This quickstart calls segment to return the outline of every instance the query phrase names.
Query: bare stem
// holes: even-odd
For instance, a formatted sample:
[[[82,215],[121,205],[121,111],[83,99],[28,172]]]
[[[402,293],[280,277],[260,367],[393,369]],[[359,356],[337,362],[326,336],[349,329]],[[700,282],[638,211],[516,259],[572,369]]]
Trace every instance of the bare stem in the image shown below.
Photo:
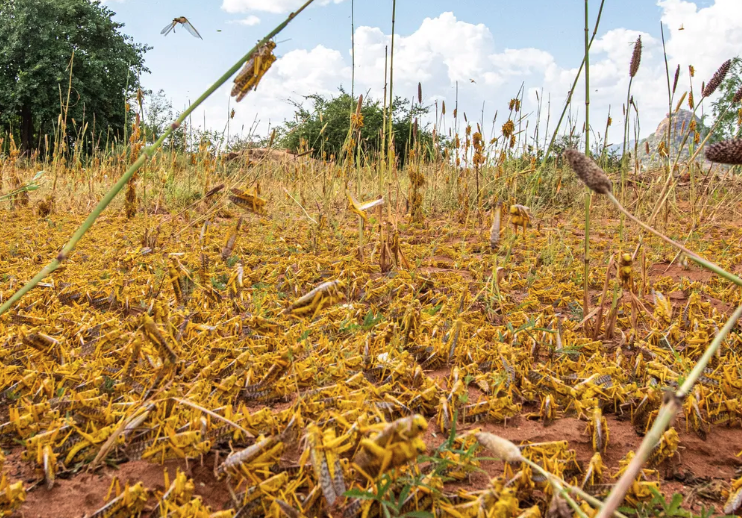
[[[534,470],[538,472],[549,480],[550,483],[554,485],[554,487],[561,487],[563,492],[565,490],[584,500],[596,508],[602,508],[604,504],[598,499],[587,493],[578,487],[572,486],[560,479],[555,475],[547,471],[537,464],[523,457],[523,461],[527,464]],[[627,518],[626,516],[618,511],[614,511],[613,516],[620,518]]]
[[[571,103],[572,96],[574,92],[585,64],[585,58],[583,58],[568,95],[566,102],[556,127],[553,133],[543,158],[541,162],[536,180],[540,177],[541,172],[548,159],[549,158],[560,129],[562,122]],[[598,14],[592,34],[588,44],[588,49],[590,48],[596,36],[600,22],[605,0],[601,0]]]
[[[711,359],[719,349],[723,341],[742,315],[742,306],[739,306],[711,343],[677,392],[668,399],[662,407],[650,430],[646,435],[637,452],[624,473],[614,487],[604,505],[596,518],[608,518],[617,509],[666,429],[682,406],[683,400],[701,375]]]
[[[590,120],[589,116],[590,94],[589,57],[590,43],[588,35],[589,31],[589,19],[588,12],[589,0],[585,0],[584,12],[585,16],[584,25],[584,57],[585,79],[585,108],[586,112],[585,117],[585,155],[590,158]],[[590,208],[592,196],[592,191],[586,188],[585,207],[584,254],[583,305],[583,315],[589,314],[590,297],[589,294],[589,274],[590,270],[589,265],[590,237]]]
[[[673,240],[641,221],[623,207],[613,194],[609,192],[607,196],[618,209],[630,219],[647,231],[658,237],[687,255],[691,259],[709,270],[742,287],[742,279],[728,272],[717,265],[703,258],[694,252],[688,249],[681,244]]]

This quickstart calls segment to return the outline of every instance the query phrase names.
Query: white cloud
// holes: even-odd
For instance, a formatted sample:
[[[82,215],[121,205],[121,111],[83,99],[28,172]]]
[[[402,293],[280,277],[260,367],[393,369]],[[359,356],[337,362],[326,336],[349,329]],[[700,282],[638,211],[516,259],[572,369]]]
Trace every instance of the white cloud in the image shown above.
[[[728,59],[742,54],[742,3],[738,0],[716,0],[713,5],[700,9],[693,3],[681,0],[659,0],[658,4],[663,8],[662,21],[669,26],[671,36],[667,46],[668,53],[672,61],[680,61],[687,70],[687,65],[692,64],[696,69],[698,77],[708,80],[721,63]],[[682,25],[683,31],[679,30]]]
[[[251,11],[260,11],[272,13],[287,13],[296,9],[305,3],[305,0],[223,0],[222,9],[230,13],[243,13]],[[340,3],[344,0],[318,0],[317,5],[326,5],[330,3]]]
[[[233,24],[238,24],[248,26],[254,26],[260,24],[261,21],[260,18],[254,15],[250,15],[242,19],[229,21],[228,23]]]
[[[537,110],[536,92],[543,93],[544,111],[548,100],[551,104],[551,130],[563,106],[580,62],[558,63],[548,50],[532,48],[502,48],[486,25],[463,22],[449,11],[434,18],[426,18],[415,32],[395,36],[394,75],[394,95],[410,98],[416,95],[418,82],[422,83],[425,102],[446,101],[449,119],[456,99],[456,85],[458,81],[459,113],[467,113],[470,120],[480,120],[484,106],[485,137],[490,137],[492,116],[499,110],[496,134],[503,121],[509,99],[515,96],[523,84],[526,89],[524,113]],[[590,82],[591,122],[594,131],[603,133],[609,106],[614,123],[610,133],[610,142],[620,142],[622,138],[622,107],[625,103],[629,77],[629,64],[635,40],[641,34],[643,45],[642,65],[632,84],[632,94],[640,111],[642,137],[651,133],[668,111],[667,88],[661,40],[651,35],[627,28],[617,28],[600,33],[591,50]],[[740,53],[742,48],[742,0],[716,0],[713,5],[703,8],[685,0],[658,0],[664,22],[669,66],[672,74],[679,63],[681,72],[676,100],[689,87],[688,64],[695,65],[694,91],[698,100],[701,81],[707,81],[722,62]],[[318,46],[312,49],[294,50],[280,57],[255,92],[251,92],[237,108],[237,119],[249,127],[256,116],[261,120],[260,129],[265,132],[269,119],[273,125],[293,117],[294,109],[287,99],[300,100],[311,93],[334,94],[341,83],[350,90],[351,67],[350,52]],[[356,92],[368,92],[377,100],[383,96],[385,49],[391,42],[391,36],[377,27],[359,27],[356,31]],[[224,0],[224,9],[247,9],[280,10],[293,8],[298,1]],[[223,127],[228,93],[226,88],[221,98],[210,102],[215,106],[207,112],[212,127]],[[581,78],[573,98],[572,114],[579,128],[584,120],[584,83]]]

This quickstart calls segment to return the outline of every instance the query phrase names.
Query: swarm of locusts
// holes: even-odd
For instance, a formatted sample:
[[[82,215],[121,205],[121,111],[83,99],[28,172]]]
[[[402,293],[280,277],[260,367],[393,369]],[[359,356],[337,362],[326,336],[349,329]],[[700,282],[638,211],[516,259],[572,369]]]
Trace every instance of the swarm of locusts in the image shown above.
[[[112,213],[98,223],[67,262],[0,319],[0,441],[33,472],[32,480],[12,480],[7,469],[0,482],[0,516],[21,507],[30,490],[42,492],[80,471],[135,461],[158,463],[177,458],[207,466],[231,496],[223,503],[206,505],[186,471],[166,474],[160,491],[140,483],[114,486],[91,518],[115,516],[221,517],[408,516],[502,517],[572,516],[555,479],[602,500],[635,453],[625,450],[621,461],[609,467],[604,458],[615,447],[611,426],[623,421],[641,437],[651,427],[666,392],[677,389],[725,321],[726,307],[739,302],[739,291],[718,276],[703,283],[684,276],[647,275],[650,268],[673,259],[673,253],[648,237],[640,254],[615,244],[613,228],[596,230],[590,285],[596,292],[592,314],[582,314],[582,263],[573,258],[583,238],[568,219],[553,223],[515,202],[492,212],[497,222],[483,220],[475,235],[454,222],[435,229],[385,222],[385,201],[339,203],[331,225],[314,225],[274,207],[275,198],[253,187],[232,190],[221,217],[199,225],[166,220],[161,230],[179,238],[147,244],[149,220]],[[632,507],[652,499],[666,468],[676,462],[685,437],[705,439],[714,427],[742,424],[742,376],[737,359],[742,349],[739,330],[730,334],[684,403],[684,412],[662,436],[625,499]],[[57,253],[75,217],[61,214],[41,219],[26,207],[0,213],[4,235],[0,261],[0,302],[37,271],[41,257]],[[575,419],[592,453],[581,459],[567,440],[517,444],[517,454],[497,455],[505,464],[492,464],[493,435],[515,427],[548,427],[564,418]],[[705,251],[730,268],[742,260],[742,229],[730,225]],[[742,481],[735,480],[725,489],[726,512],[736,512],[742,504]],[[367,222],[366,254],[356,251],[357,214]],[[577,498],[583,516],[595,515],[596,502]],[[473,488],[470,482],[483,472],[486,481]]]

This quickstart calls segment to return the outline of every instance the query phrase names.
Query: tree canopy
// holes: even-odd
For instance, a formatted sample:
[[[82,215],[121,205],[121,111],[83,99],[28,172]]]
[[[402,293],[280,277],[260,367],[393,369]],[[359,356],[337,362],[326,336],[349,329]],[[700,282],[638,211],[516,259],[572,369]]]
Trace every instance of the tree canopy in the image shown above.
[[[714,119],[718,119],[718,126],[711,138],[712,141],[716,141],[739,137],[742,133],[742,124],[739,123],[740,117],[738,112],[742,107],[738,104],[733,103],[734,96],[742,87],[742,58],[734,57],[730,69],[718,90],[720,94],[719,98],[712,104]]]
[[[78,129],[88,122],[88,135],[94,127],[97,134],[105,134],[110,130],[114,135],[122,130],[127,120],[125,102],[139,87],[138,73],[147,71],[144,67],[144,54],[150,47],[135,43],[132,38],[119,32],[123,25],[112,20],[113,12],[96,0],[0,0],[0,124],[5,131],[11,128],[20,139],[24,149],[29,150],[44,133],[53,133],[62,102],[66,102],[70,75],[69,65],[74,53],[68,122],[74,119]]]
[[[299,150],[302,139],[306,141],[314,156],[320,158],[323,151],[329,156],[340,157],[350,129],[350,114],[356,110],[358,98],[354,98],[341,87],[337,95],[329,96],[315,94],[305,97],[312,105],[308,107],[301,103],[294,103],[296,110],[296,120],[286,122],[279,130],[279,145],[295,152]],[[413,126],[417,120],[428,113],[429,107],[413,104],[409,100],[396,97],[393,103],[393,118],[394,142],[396,153],[399,159],[404,161],[405,151],[409,149]],[[362,103],[363,124],[360,141],[363,151],[367,155],[373,155],[381,151],[384,140],[382,136],[384,115],[383,108],[379,102],[365,97]],[[433,155],[433,142],[432,133],[427,126],[418,126],[416,136],[428,158]]]

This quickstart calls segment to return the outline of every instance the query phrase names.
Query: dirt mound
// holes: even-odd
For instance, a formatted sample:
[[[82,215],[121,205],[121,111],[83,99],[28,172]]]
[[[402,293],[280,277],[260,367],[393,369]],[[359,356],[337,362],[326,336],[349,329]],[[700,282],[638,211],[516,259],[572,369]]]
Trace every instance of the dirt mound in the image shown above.
[[[230,161],[241,160],[251,164],[263,162],[270,162],[282,164],[289,163],[305,162],[306,163],[314,161],[309,154],[293,154],[286,150],[263,148],[258,148],[254,149],[250,149],[240,152],[231,152],[225,155],[225,160]]]

